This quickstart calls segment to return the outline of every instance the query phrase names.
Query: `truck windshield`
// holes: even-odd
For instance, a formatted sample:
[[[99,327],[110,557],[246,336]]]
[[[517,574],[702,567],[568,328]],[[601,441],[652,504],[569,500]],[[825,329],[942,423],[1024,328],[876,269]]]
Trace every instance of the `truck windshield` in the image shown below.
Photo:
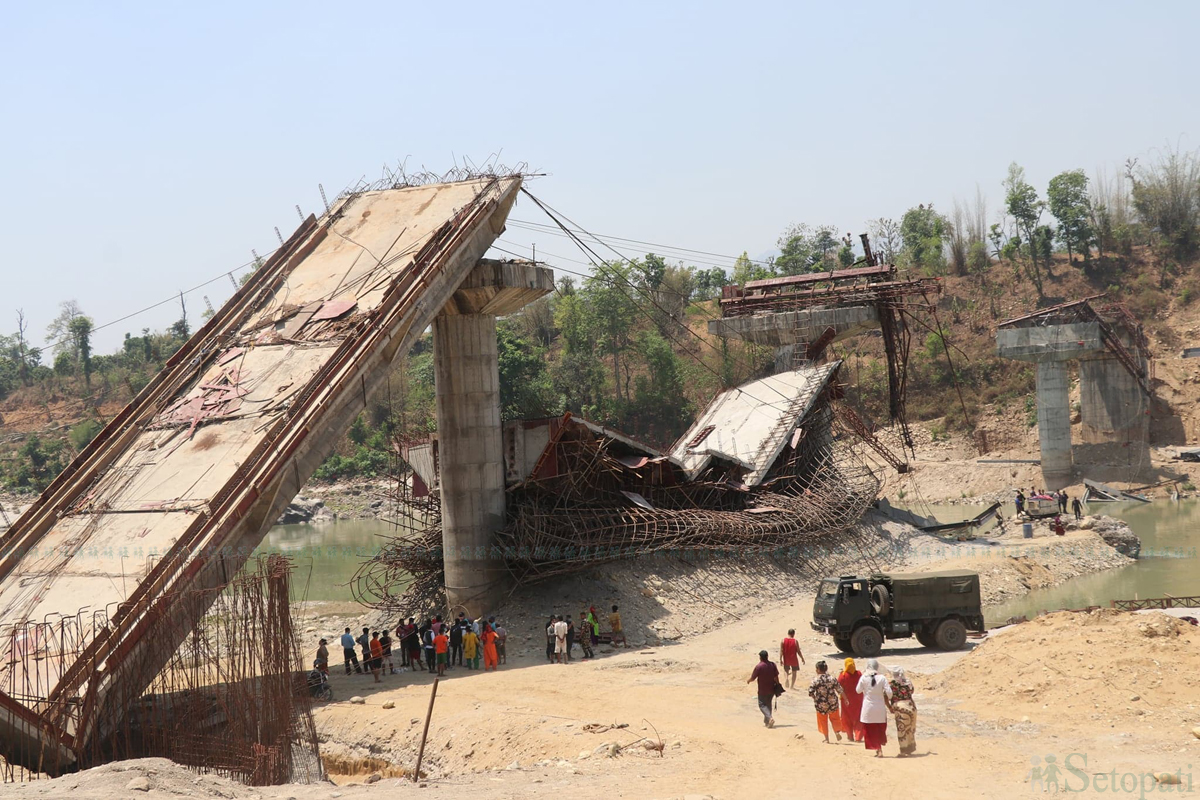
[[[834,597],[837,595],[838,587],[838,581],[826,580],[821,583],[818,592],[818,597]]]

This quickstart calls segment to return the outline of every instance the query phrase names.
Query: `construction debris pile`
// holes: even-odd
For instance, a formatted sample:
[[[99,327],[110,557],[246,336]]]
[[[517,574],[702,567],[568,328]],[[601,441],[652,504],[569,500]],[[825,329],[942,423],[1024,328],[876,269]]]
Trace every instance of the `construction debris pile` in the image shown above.
[[[495,554],[519,582],[538,580],[621,559],[667,551],[684,558],[743,557],[779,550],[801,558],[801,545],[833,541],[856,522],[877,496],[879,481],[858,454],[859,439],[833,429],[832,400],[837,396],[839,361],[770,376],[721,393],[667,454],[589,422],[573,417],[512,423],[505,430],[508,524],[499,535]],[[375,608],[433,608],[442,605],[443,558],[437,486],[436,442],[406,447],[395,498],[405,513],[397,520],[398,532],[359,572],[353,584],[358,601]]]

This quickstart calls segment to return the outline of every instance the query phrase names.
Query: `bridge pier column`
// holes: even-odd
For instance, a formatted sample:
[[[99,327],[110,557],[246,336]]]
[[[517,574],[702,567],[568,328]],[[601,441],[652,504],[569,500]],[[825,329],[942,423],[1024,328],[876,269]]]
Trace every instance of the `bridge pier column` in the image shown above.
[[[485,613],[500,590],[505,571],[503,563],[493,554],[494,533],[505,525],[505,493],[499,389],[496,317],[484,314],[442,314],[435,319],[433,330],[445,578],[449,605],[464,606],[472,617]]]

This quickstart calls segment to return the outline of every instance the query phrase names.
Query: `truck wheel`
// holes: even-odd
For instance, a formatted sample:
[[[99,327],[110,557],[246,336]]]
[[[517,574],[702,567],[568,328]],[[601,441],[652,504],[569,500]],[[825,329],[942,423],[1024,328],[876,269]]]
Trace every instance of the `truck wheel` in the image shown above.
[[[865,658],[877,656],[882,649],[883,638],[880,632],[870,625],[864,625],[852,633],[850,641],[852,652],[859,657]]]
[[[962,622],[956,619],[945,619],[936,628],[935,639],[937,647],[945,652],[959,649],[966,643],[966,629]]]
[[[878,616],[886,616],[890,610],[890,594],[886,586],[881,585],[877,585],[871,588],[871,602],[873,609]]]
[[[851,645],[851,636],[834,636],[833,640],[836,647],[840,652],[847,653],[853,652],[853,649]]]
[[[933,648],[937,646],[934,635],[925,628],[921,628],[915,635],[920,644],[927,648]]]

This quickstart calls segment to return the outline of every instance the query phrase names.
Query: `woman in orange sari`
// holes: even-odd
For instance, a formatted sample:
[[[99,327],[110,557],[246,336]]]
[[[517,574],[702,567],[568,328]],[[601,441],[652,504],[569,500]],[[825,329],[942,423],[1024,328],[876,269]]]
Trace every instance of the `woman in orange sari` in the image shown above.
[[[858,681],[863,676],[857,669],[853,658],[847,657],[844,662],[844,668],[837,679],[842,688],[841,709],[841,716],[843,728],[851,741],[863,741],[865,731],[860,720],[863,696],[857,692]]]
[[[498,669],[498,655],[496,643],[497,639],[497,635],[490,624],[485,623],[482,636],[483,648],[484,672],[490,668],[494,671]]]

